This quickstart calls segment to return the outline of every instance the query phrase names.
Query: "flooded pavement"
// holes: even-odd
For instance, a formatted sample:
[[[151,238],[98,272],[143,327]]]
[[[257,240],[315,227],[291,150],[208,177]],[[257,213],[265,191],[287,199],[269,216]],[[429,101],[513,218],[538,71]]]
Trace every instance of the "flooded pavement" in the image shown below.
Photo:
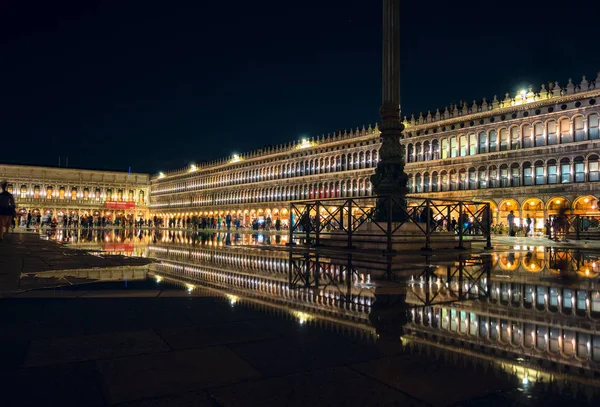
[[[21,351],[11,353],[8,372],[17,373],[14,388],[50,375],[89,377],[84,386],[89,392],[75,399],[79,405],[107,405],[151,401],[156,405],[292,405],[320,404],[349,405],[593,405],[600,400],[600,316],[599,255],[590,250],[522,245],[499,245],[490,253],[456,253],[452,259],[431,252],[402,257],[390,268],[380,259],[315,250],[290,249],[286,236],[260,234],[110,231],[93,231],[82,233],[58,233],[47,237],[101,256],[117,255],[150,258],[153,262],[141,273],[96,269],[68,275],[28,274],[27,279],[53,279],[59,283],[25,292],[0,304],[0,327],[11,326],[12,332],[4,330],[0,340]],[[128,387],[121,383],[134,376],[141,378]]]

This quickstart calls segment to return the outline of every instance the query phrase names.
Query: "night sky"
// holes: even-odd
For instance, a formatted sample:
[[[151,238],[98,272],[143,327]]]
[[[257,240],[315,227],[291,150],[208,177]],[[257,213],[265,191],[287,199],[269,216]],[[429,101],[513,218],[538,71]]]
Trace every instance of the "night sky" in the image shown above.
[[[380,103],[381,35],[381,0],[309,0],[292,2],[279,0],[113,1],[79,0],[75,2],[0,1],[0,139],[3,147],[0,162],[58,166],[58,156],[69,156],[69,167],[94,168],[153,173],[262,147],[376,122]],[[451,103],[513,93],[524,86],[557,80],[564,86],[570,76],[578,83],[584,73],[592,81],[600,68],[598,3],[590,0],[557,3],[545,1],[494,2],[468,1],[402,1],[402,93],[403,115],[441,108]]]

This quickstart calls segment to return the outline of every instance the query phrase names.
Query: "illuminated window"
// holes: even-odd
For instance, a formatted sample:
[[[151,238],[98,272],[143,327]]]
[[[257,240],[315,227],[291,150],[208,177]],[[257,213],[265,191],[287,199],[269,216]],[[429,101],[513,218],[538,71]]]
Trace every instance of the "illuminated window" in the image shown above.
[[[532,129],[531,125],[527,124],[522,127],[523,147],[524,148],[530,148],[534,146],[534,142]]]
[[[502,188],[505,188],[510,186],[509,172],[508,166],[503,164],[500,168],[500,184]]]
[[[483,189],[487,188],[487,171],[485,167],[480,167],[478,173],[479,171],[479,189]]]
[[[542,123],[536,123],[534,126],[534,142],[536,147],[539,146],[544,146],[545,144],[544,128]]]
[[[589,157],[588,162],[588,178],[590,182],[599,181],[600,179],[600,171],[598,158],[597,154]]]
[[[548,161],[547,170],[547,183],[550,184],[556,184],[558,181],[558,168],[555,160],[550,160]]]
[[[564,143],[568,143],[573,142],[573,137],[570,130],[570,120],[565,118],[560,121],[560,140],[561,144]]]
[[[27,187],[24,185],[22,185],[20,189],[20,198],[23,199],[27,197]]]
[[[441,144],[442,152],[442,159],[445,159],[449,157],[449,146],[448,139],[443,139]]]
[[[550,120],[547,124],[547,144],[550,145],[554,145],[558,143],[557,134],[556,135],[557,128],[556,121],[554,120]]]
[[[457,137],[452,137],[450,140],[450,150],[451,156],[452,158],[457,157],[458,151],[457,141]]]
[[[545,182],[544,165],[542,161],[539,161],[535,163],[535,185],[541,185],[545,184]]]
[[[574,119],[574,132],[575,140],[576,142],[580,141],[584,141],[586,136],[584,126],[584,120],[583,116],[579,116]]]
[[[77,198],[77,189],[73,187],[71,191],[71,198],[72,200],[76,200]]]
[[[581,182],[585,182],[585,166],[583,157],[576,157],[574,161],[575,178],[575,182],[577,183]]]
[[[460,144],[460,156],[467,156],[468,146],[467,136],[465,135],[461,135],[459,140]]]
[[[594,113],[595,114],[590,114],[588,117],[588,129],[589,139],[591,140],[595,140],[600,138],[600,130],[599,115]]]
[[[516,150],[520,148],[519,131],[518,127],[515,126],[510,129],[510,136],[511,150]]]
[[[489,148],[488,152],[497,152],[497,146],[498,140],[497,133],[495,130],[491,130],[489,134]]]
[[[523,185],[525,186],[529,186],[533,185],[533,174],[531,166],[532,165],[528,162],[527,162],[523,164]]]
[[[487,145],[487,136],[486,134],[482,132],[483,133],[479,133],[479,153],[482,154],[486,153]]]
[[[468,153],[469,155],[473,155],[477,154],[477,137],[475,134],[471,134],[470,136],[469,134],[469,149]]]
[[[560,172],[561,176],[561,183],[570,183],[572,182],[571,175],[571,169],[570,162],[568,158],[566,158],[561,160]]]
[[[500,132],[500,151],[508,151],[509,149],[509,134],[507,129],[501,129]]]

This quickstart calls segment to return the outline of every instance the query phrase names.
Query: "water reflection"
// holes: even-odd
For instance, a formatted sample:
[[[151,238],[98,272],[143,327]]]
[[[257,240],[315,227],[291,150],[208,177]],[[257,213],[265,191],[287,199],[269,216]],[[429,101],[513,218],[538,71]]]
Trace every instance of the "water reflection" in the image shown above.
[[[600,387],[600,288],[598,284],[598,257],[591,252],[539,247],[516,247],[512,250],[484,255],[462,255],[451,261],[435,261],[436,257],[399,262],[407,273],[397,275],[395,281],[383,280],[385,268],[361,258],[324,256],[313,253],[289,252],[285,245],[287,236],[275,235],[221,233],[201,234],[184,232],[92,231],[70,235],[56,235],[51,238],[71,243],[74,247],[147,256],[157,261],[150,266],[148,276],[155,284],[175,286],[190,296],[205,290],[223,298],[232,307],[247,306],[293,318],[300,325],[317,325],[374,340],[385,337],[402,343],[407,347],[425,348],[492,366],[517,377],[522,387],[542,383],[566,383],[593,395]]]

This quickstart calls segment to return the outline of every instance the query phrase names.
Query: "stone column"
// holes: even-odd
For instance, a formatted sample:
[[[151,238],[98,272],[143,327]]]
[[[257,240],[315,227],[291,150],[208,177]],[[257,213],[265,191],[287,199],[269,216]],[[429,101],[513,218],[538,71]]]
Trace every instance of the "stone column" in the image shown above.
[[[406,205],[405,196],[408,192],[407,187],[408,177],[404,170],[404,161],[400,143],[404,126],[402,125],[400,117],[400,32],[400,0],[383,0],[383,36],[382,103],[380,114],[382,119],[381,132],[382,144],[379,151],[379,161],[374,175],[372,175],[371,180],[376,195],[392,195],[402,206]],[[394,221],[402,220],[404,214],[394,211]],[[381,211],[378,215],[379,220],[388,220],[386,211]]]

